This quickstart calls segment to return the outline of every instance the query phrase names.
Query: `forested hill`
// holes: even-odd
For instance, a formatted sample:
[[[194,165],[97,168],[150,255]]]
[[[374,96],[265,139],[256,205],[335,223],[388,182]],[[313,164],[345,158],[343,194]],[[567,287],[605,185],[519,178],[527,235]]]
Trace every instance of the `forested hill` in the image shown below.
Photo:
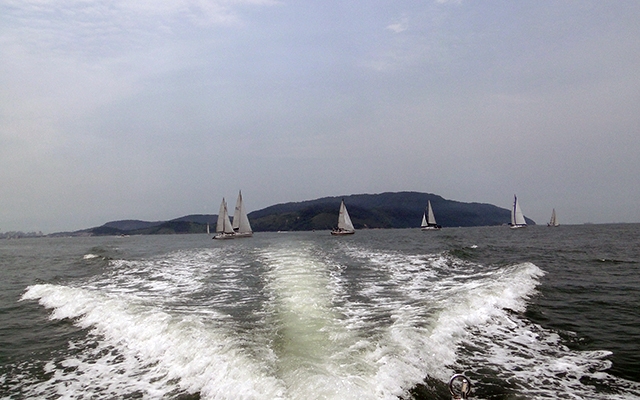
[[[373,228],[410,228],[419,227],[428,201],[430,200],[438,223],[444,227],[458,227],[500,225],[510,222],[510,210],[483,203],[465,203],[446,199],[434,194],[414,192],[390,192],[378,194],[362,194],[319,198],[315,200],[279,204],[249,213],[249,218],[254,231],[323,230],[336,226],[340,201],[344,200],[356,229]],[[208,223],[213,233],[217,219],[217,215],[189,215],[172,220],[151,222],[134,220],[116,221],[109,222],[102,226],[72,233],[78,235],[164,234],[183,233],[204,233]],[[536,223],[527,218],[529,224]]]
[[[445,227],[501,225],[510,222],[510,210],[483,203],[465,203],[446,199],[434,194],[414,192],[390,192],[378,194],[364,194],[330,197],[301,202],[280,204],[250,213],[249,217],[255,231],[296,230],[329,229],[336,225],[340,201],[344,199],[348,211],[356,229],[369,228],[404,228],[419,227],[428,201],[431,201],[437,223]],[[533,220],[527,219],[528,224],[536,224]]]

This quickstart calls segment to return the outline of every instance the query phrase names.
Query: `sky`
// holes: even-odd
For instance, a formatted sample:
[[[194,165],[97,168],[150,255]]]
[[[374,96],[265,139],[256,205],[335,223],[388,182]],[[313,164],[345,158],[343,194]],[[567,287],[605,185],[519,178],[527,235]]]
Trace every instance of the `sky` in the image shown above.
[[[279,203],[351,194],[413,191],[433,193],[455,201],[488,203],[509,209],[517,193],[525,216],[546,224],[554,207],[561,224],[640,222],[640,2],[633,0],[448,1],[424,0],[317,1],[257,0],[0,0],[0,233],[15,230],[53,232],[79,230],[122,219],[167,220],[191,214],[216,214],[223,196],[232,204],[241,188],[248,212]]]

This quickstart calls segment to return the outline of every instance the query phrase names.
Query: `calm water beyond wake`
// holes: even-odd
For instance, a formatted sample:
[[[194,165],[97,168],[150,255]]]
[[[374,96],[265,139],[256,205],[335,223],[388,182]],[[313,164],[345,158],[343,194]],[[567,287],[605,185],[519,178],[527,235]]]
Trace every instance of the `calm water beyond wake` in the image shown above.
[[[327,232],[256,233],[253,238],[219,242],[206,235],[18,239],[0,241],[0,399],[100,399],[105,398],[190,399],[451,399],[446,384],[453,373],[464,373],[473,383],[472,399],[640,399],[640,224],[544,227],[534,226],[514,231],[506,227],[448,228],[430,233],[417,230],[361,230],[351,237],[333,237]]]

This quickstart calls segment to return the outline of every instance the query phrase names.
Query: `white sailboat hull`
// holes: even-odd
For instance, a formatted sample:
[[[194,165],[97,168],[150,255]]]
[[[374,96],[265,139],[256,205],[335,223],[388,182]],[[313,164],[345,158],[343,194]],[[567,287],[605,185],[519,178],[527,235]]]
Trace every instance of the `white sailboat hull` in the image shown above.
[[[236,238],[244,238],[251,237],[253,236],[253,232],[236,232],[235,235]]]
[[[252,237],[254,233],[250,232],[246,232],[240,233],[236,232],[232,233],[226,233],[222,232],[215,235],[212,239],[221,240],[231,239]]]
[[[355,231],[339,230],[332,230],[331,233],[331,235],[348,235],[355,234]]]
[[[211,239],[219,240],[232,239],[236,238],[236,237],[235,233],[226,233],[222,232],[217,234]]]

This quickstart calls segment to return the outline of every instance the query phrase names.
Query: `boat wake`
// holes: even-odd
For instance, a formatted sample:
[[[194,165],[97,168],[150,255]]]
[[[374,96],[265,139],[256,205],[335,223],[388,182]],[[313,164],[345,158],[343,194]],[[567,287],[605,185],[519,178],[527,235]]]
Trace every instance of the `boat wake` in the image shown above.
[[[161,258],[142,260],[110,260],[108,271],[90,280],[73,285],[41,284],[28,287],[21,300],[32,300],[51,310],[51,319],[70,322],[88,332],[44,362],[40,379],[25,376],[18,385],[25,397],[57,397],[79,392],[89,397],[176,397],[195,394],[204,399],[225,398],[262,399],[382,399],[411,398],[426,378],[445,383],[454,372],[465,372],[474,382],[475,392],[480,398],[508,392],[515,396],[565,398],[617,398],[612,394],[599,395],[597,381],[612,381],[628,393],[637,393],[634,384],[611,377],[606,371],[610,364],[607,351],[583,352],[568,350],[557,333],[533,324],[524,317],[528,299],[533,296],[544,272],[534,264],[524,263],[503,267],[485,266],[455,257],[450,253],[414,255],[376,251],[348,242],[331,241],[330,249],[313,241],[275,241],[250,250],[239,245],[175,252]]]
[[[494,317],[488,323],[476,326],[468,330],[468,334],[460,344],[456,366],[476,381],[475,390],[477,397],[482,398],[494,396],[498,393],[506,397],[521,396],[528,398],[592,398],[621,399],[640,398],[640,385],[606,374],[612,363],[606,358],[612,354],[606,350],[592,351],[576,351],[568,349],[559,334],[522,319],[515,313],[507,313]],[[615,394],[616,387],[620,390],[620,394]]]

